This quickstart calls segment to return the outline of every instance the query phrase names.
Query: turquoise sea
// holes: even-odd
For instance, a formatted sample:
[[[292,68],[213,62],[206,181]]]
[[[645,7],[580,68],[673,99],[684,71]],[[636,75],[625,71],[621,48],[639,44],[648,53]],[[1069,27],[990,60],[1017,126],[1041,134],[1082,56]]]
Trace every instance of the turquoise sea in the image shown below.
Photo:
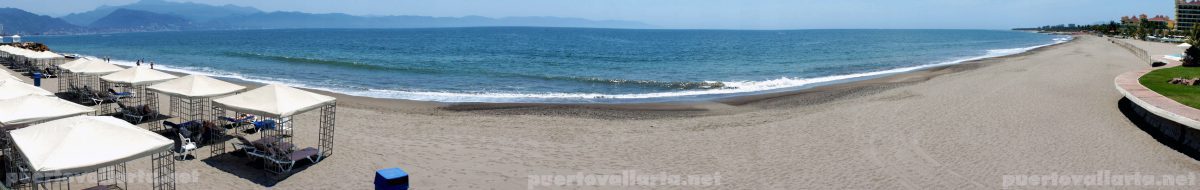
[[[648,30],[512,27],[484,27],[480,28],[395,29],[309,29],[165,32],[26,37],[27,41],[44,42],[57,52],[113,57],[119,64],[132,65],[134,60],[145,59],[155,61],[157,68],[257,82],[278,83],[372,97],[451,102],[518,102],[597,103],[687,101],[807,88],[817,85],[881,76],[934,66],[1018,53],[1042,46],[1065,41],[1070,37],[1011,31],[989,30],[789,30],[767,31],[711,30]]]

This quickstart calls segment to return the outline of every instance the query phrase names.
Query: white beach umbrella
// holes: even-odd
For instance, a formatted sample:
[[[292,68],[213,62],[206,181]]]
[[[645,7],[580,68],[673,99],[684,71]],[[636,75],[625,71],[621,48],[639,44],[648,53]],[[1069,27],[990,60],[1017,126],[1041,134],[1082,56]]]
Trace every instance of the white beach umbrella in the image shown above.
[[[91,58],[85,57],[83,58],[81,58],[73,60],[69,62],[58,65],[59,68],[66,69],[82,63],[84,62],[93,61],[100,61]]]
[[[134,67],[112,73],[101,77],[101,79],[109,82],[129,84],[138,85],[159,82],[178,78],[177,76],[167,73],[143,67]]]
[[[182,77],[146,87],[150,90],[174,96],[191,97],[214,97],[233,93],[245,89],[246,87],[239,85],[215,79],[201,75],[190,75]]]
[[[259,88],[235,95],[213,100],[214,106],[245,113],[261,115],[277,118],[287,116],[333,104],[337,100],[333,97],[318,94],[282,85],[268,85]]]
[[[84,106],[53,97],[34,95],[27,95],[22,97],[0,100],[0,125],[8,128],[32,123],[85,114],[96,110],[89,107]]]
[[[93,60],[93,61],[82,62],[66,69],[73,73],[86,74],[107,74],[112,73],[123,70],[125,69],[107,62]]]
[[[64,58],[64,56],[48,51],[44,51],[40,52],[36,51],[28,51],[27,53],[27,57],[31,59],[47,59]]]
[[[46,90],[20,81],[9,79],[4,79],[0,78],[0,100],[15,98],[30,95],[49,96],[53,97],[55,93],[52,93]]]
[[[1192,45],[1188,43],[1183,43],[1176,46],[1182,48],[1186,49],[1191,47]]]
[[[100,168],[127,162],[158,153],[168,151],[173,146],[173,141],[155,133],[110,116],[78,116],[47,122],[16,130],[10,132],[13,144],[28,161],[31,172],[50,172],[73,173],[93,172]]]
[[[15,76],[14,76],[6,71],[4,71],[0,70],[0,79],[10,79],[19,81],[23,81],[23,80]]]

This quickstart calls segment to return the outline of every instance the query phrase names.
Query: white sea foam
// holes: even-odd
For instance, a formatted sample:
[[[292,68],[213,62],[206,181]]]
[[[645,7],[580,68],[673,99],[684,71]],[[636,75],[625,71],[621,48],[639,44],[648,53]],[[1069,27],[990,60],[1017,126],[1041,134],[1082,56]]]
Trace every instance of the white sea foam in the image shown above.
[[[777,79],[762,81],[727,81],[723,82],[726,88],[715,89],[633,94],[564,93],[467,93],[445,92],[420,92],[372,89],[367,91],[351,92],[349,94],[373,97],[408,99],[414,100],[448,102],[557,102],[561,101],[572,102],[581,102],[615,100],[631,100],[695,96],[752,93],[783,89],[798,88],[826,83],[872,77],[877,77],[954,64],[983,59],[1017,54],[1043,47],[1070,41],[1073,37],[1065,36],[1053,39],[1053,43],[1029,47],[1005,49],[988,50],[985,55],[932,64],[861,73],[810,78],[796,78],[784,77]]]
[[[816,85],[850,80],[885,76],[935,67],[957,64],[970,61],[1017,54],[1043,47],[1069,41],[1074,38],[1067,36],[1063,36],[1058,38],[1054,38],[1052,43],[1030,47],[988,50],[985,55],[932,64],[869,72],[811,78],[798,78],[784,77],[777,79],[761,81],[722,81],[726,88],[713,89],[631,94],[569,93],[501,93],[487,92],[473,93],[451,92],[408,91],[377,89],[355,90],[332,88],[297,80],[248,76],[237,73],[202,67],[178,67],[160,64],[156,65],[156,69],[192,74],[231,78],[239,80],[270,84],[282,84],[299,87],[344,93],[351,95],[371,97],[444,102],[613,102],[678,98],[740,94],[811,87]],[[135,65],[135,61],[113,60],[115,64],[130,66]]]

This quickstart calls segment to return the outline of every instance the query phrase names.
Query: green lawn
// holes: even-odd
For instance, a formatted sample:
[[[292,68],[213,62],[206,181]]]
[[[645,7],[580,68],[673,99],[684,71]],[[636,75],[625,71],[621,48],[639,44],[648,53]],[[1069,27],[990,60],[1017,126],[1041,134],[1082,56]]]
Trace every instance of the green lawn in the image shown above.
[[[1140,83],[1150,89],[1158,93],[1190,107],[1200,109],[1200,86],[1191,86],[1171,84],[1167,83],[1171,78],[1200,78],[1200,67],[1172,67],[1174,68],[1159,69],[1146,74],[1139,79]]]

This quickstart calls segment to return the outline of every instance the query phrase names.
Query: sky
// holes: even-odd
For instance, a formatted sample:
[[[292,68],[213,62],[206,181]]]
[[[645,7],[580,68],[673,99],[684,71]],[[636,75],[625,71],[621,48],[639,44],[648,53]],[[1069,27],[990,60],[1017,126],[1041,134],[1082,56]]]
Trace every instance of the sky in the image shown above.
[[[1118,19],[1121,15],[1152,14],[1174,15],[1173,0],[419,0],[167,0],[218,5],[230,4],[253,7],[266,11],[294,11],[314,13],[343,13],[355,15],[410,15],[447,17],[476,16],[499,17],[524,16],[546,16],[582,18],[596,20],[619,20],[636,21],[667,28],[724,29],[1003,29],[1068,23],[1087,24]],[[44,15],[57,16],[90,10],[102,5],[120,5],[132,3],[138,0],[0,0],[0,7],[13,7]]]

